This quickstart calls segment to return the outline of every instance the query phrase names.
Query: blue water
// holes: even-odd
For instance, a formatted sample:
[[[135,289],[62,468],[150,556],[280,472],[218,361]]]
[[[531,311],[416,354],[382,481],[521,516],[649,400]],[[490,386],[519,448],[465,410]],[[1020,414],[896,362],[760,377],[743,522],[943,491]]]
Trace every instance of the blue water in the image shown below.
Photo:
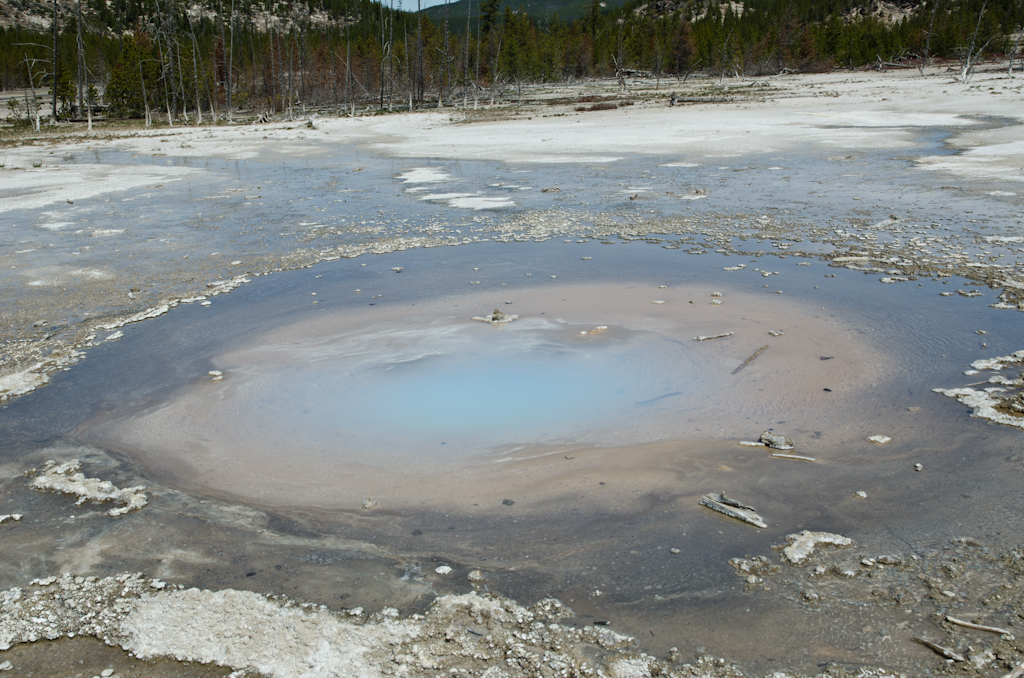
[[[456,358],[452,356],[429,358],[398,365],[369,377],[355,407],[341,415],[342,419],[357,420],[361,425],[384,426],[441,434],[448,432],[490,430],[561,430],[565,422],[587,418],[595,411],[611,411],[620,405],[631,388],[625,374],[599,357],[592,355],[539,355],[524,353],[511,355],[498,353]],[[345,389],[345,381],[335,383]]]

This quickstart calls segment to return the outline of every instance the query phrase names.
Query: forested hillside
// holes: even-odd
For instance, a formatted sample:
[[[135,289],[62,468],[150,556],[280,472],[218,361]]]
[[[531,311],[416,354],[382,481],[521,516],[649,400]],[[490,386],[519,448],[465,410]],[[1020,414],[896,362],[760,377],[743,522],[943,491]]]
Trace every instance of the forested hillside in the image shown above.
[[[640,71],[667,75],[706,71],[722,77],[755,76],[783,71],[857,67],[873,64],[914,64],[930,58],[958,59],[971,50],[1002,54],[1011,50],[1024,18],[1023,0],[900,0],[895,4],[873,0],[751,0],[727,3],[716,0],[629,0],[617,7],[593,0],[577,20],[534,15],[498,0],[466,0],[419,15],[369,0],[206,0],[200,4],[173,0],[60,0],[37,4],[28,0],[1,0],[0,15],[0,83],[4,90],[55,87],[58,117],[81,117],[85,109],[115,117],[153,117],[191,120],[198,116],[229,117],[239,109],[271,114],[312,106],[350,110],[355,105],[389,109],[443,104],[476,96],[483,88]],[[32,119],[38,106],[33,98],[7,100],[11,121]],[[53,97],[41,106],[44,116],[55,106]]]

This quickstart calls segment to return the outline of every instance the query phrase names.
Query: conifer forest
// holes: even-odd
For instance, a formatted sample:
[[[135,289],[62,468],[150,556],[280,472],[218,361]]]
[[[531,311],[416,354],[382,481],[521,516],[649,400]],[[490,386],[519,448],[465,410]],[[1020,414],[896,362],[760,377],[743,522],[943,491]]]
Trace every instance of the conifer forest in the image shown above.
[[[462,0],[425,11],[391,0],[203,0],[196,2],[177,0],[4,0],[0,39],[0,85],[4,91],[32,89],[47,95],[7,99],[7,119],[26,122],[39,115],[80,120],[88,115],[191,121],[227,120],[240,111],[258,115],[292,114],[296,109],[389,110],[469,104],[514,91],[525,83],[570,81],[590,77],[686,78],[697,72],[727,78],[834,69],[912,67],[937,59],[956,61],[975,55],[1007,55],[1019,49],[1024,10],[1023,0],[749,0],[628,0],[618,7],[595,0],[576,19],[562,20],[556,12],[542,14],[496,0]]]

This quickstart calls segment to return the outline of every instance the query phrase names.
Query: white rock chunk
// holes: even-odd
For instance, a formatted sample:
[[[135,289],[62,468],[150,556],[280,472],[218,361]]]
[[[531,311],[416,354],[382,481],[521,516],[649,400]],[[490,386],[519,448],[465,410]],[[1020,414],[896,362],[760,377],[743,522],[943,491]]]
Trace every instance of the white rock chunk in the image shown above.
[[[140,509],[148,503],[147,497],[144,493],[145,485],[120,489],[108,481],[87,477],[79,471],[81,464],[80,460],[74,459],[66,462],[46,461],[42,470],[31,482],[30,486],[37,490],[58,492],[78,496],[77,505],[81,505],[87,501],[100,502],[113,501],[123,506],[111,509],[106,513],[113,517],[121,516],[131,511]]]
[[[791,564],[798,565],[808,558],[818,545],[826,544],[841,547],[847,547],[853,544],[851,539],[837,534],[804,530],[798,534],[790,534],[785,538],[791,543],[783,549],[783,555]]]

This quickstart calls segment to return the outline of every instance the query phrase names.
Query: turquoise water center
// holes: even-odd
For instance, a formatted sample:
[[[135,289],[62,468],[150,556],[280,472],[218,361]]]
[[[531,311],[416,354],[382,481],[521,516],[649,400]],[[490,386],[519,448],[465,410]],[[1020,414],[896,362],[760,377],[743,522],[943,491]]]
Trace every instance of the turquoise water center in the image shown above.
[[[414,472],[424,484],[432,474],[503,462],[512,454],[541,454],[567,446],[618,447],[668,440],[702,440],[752,437],[784,417],[793,426],[831,424],[821,440],[845,435],[845,404],[889,369],[880,352],[836,320],[819,317],[801,304],[744,293],[725,294],[692,287],[673,289],[615,283],[555,286],[515,292],[516,321],[498,326],[472,319],[495,305],[490,295],[447,297],[420,304],[364,307],[314,313],[245,338],[208,359],[211,372],[183,385],[153,407],[121,417],[98,421],[83,434],[89,441],[128,450],[178,480],[251,496],[263,491],[280,501],[299,502],[319,491],[319,504],[327,504],[342,485],[354,492],[388,474]],[[823,345],[842,357],[821,362]],[[740,372],[735,369],[757,350],[758,358]],[[833,392],[822,400],[823,385]]]

